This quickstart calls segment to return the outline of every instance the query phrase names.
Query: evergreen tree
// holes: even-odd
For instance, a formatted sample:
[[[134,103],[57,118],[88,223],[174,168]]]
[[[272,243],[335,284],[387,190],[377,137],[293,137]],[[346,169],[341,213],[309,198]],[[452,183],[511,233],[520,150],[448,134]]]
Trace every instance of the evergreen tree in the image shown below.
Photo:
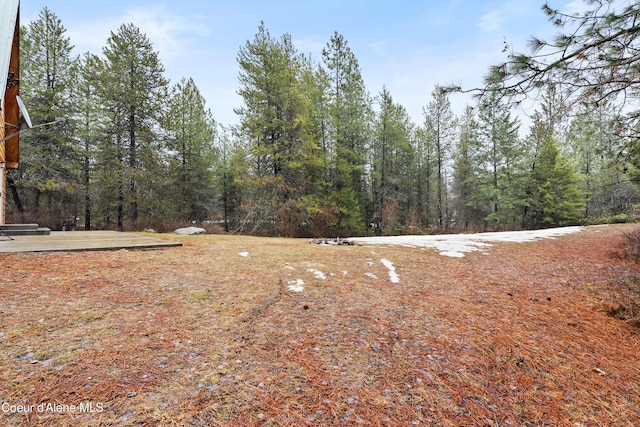
[[[284,175],[287,161],[294,150],[292,136],[298,131],[295,119],[295,82],[299,58],[293,46],[289,35],[284,35],[280,41],[273,38],[262,22],[253,41],[247,41],[238,54],[238,61],[241,70],[239,78],[241,86],[238,92],[243,98],[244,106],[236,110],[240,117],[242,130],[250,140],[257,173],[265,176],[278,177]]]
[[[415,215],[417,218],[417,223],[420,228],[428,228],[432,226],[435,215],[434,202],[435,198],[434,193],[436,186],[434,183],[436,161],[434,141],[424,127],[418,127],[414,133],[413,141],[415,157],[415,170],[414,174],[415,178]]]
[[[495,91],[480,100],[478,116],[480,136],[485,147],[484,158],[488,175],[484,186],[483,193],[489,205],[489,213],[486,218],[489,226],[496,229],[514,226],[515,214],[516,207],[522,196],[512,184],[516,182],[513,173],[518,162],[517,157],[523,153],[518,144],[518,121],[511,118],[510,107],[500,99]]]
[[[29,207],[29,220],[57,228],[61,227],[65,220],[73,219],[78,213],[79,193],[76,186],[81,170],[81,165],[78,147],[74,143],[73,132],[74,128],[72,120],[54,126],[39,128],[29,133],[25,133],[21,139],[21,165],[15,180],[19,190],[28,192],[28,196],[23,198]],[[36,20],[21,30],[21,95],[24,99],[34,124],[51,122],[59,118],[71,119],[71,93],[75,82],[72,73],[75,59],[71,55],[73,46],[60,19],[47,8],[43,8]]]
[[[158,132],[161,127],[162,110],[167,98],[168,82],[163,75],[164,68],[147,37],[135,25],[129,24],[120,27],[116,33],[112,32],[103,51],[104,58],[99,93],[104,102],[107,113],[108,123],[105,134],[107,138],[102,145],[103,160],[109,161],[102,164],[103,183],[109,185],[116,196],[116,212],[118,228],[123,228],[124,210],[128,204],[128,217],[132,228],[136,229],[142,201],[143,215],[149,218],[158,214],[153,208],[159,192],[157,184],[162,182],[163,175],[159,162],[160,149]]]
[[[597,218],[599,216],[608,216],[628,212],[638,200],[637,193],[637,185],[632,181],[636,169],[632,169],[628,174],[620,160],[619,153],[624,149],[621,145],[622,141],[616,137],[614,129],[618,124],[607,101],[602,103],[601,107],[595,109],[590,106],[584,106],[579,109],[571,121],[565,135],[568,146],[577,164],[577,169],[583,178],[581,182],[585,198],[585,217]]]
[[[240,131],[248,144],[252,167],[245,179],[244,208],[247,219],[245,223],[251,223],[254,232],[293,236],[310,233],[309,228],[319,204],[310,196],[317,187],[313,179],[319,177],[324,160],[319,152],[321,141],[315,139],[322,135],[318,126],[325,124],[317,112],[318,102],[322,102],[320,87],[312,81],[313,72],[309,60],[297,52],[289,35],[285,34],[278,41],[271,36],[262,22],[253,41],[247,41],[238,54],[241,88],[238,93],[243,97],[244,106],[236,110],[240,117]]]
[[[225,232],[235,231],[236,227],[241,226],[241,220],[238,212],[242,202],[242,190],[240,181],[242,176],[249,168],[246,161],[245,153],[242,149],[237,139],[233,139],[230,130],[224,127],[220,126],[218,132],[218,137],[216,141],[216,147],[218,154],[214,170],[214,179],[215,185],[218,189],[219,198],[218,201],[218,211],[221,212]]]
[[[448,190],[447,169],[449,166],[450,154],[453,146],[456,130],[456,120],[451,108],[451,104],[445,91],[437,85],[432,93],[432,99],[423,111],[425,118],[425,129],[426,135],[432,142],[435,166],[436,196],[436,207],[437,223],[440,228],[448,229],[450,217],[450,213],[448,205]]]
[[[542,133],[545,137],[543,141],[531,172],[531,178],[534,186],[530,203],[532,209],[533,227],[562,225],[576,221],[582,215],[584,208],[584,197],[579,185],[580,177],[574,170],[574,166],[567,157],[560,152],[557,142],[551,133]],[[534,127],[534,133],[536,126],[541,126],[539,121]]]
[[[559,135],[563,133],[569,117],[569,111],[570,107],[564,97],[565,94],[559,89],[557,85],[549,83],[544,89],[542,95],[539,109],[536,113],[537,118],[545,125],[547,132],[555,135]]]
[[[408,115],[402,106],[395,103],[387,89],[384,86],[379,96],[379,110],[371,153],[371,182],[374,211],[373,222],[376,226],[376,230],[388,234],[394,233],[406,226],[410,209],[411,179],[411,168],[414,161],[410,138],[411,134],[411,125]]]
[[[184,221],[201,221],[207,219],[215,196],[213,184],[213,172],[212,167],[215,162],[214,142],[216,137],[216,124],[211,115],[210,110],[206,109],[205,102],[193,79],[183,79],[172,87],[168,110],[165,122],[165,128],[167,132],[167,139],[169,175],[168,186],[173,190],[167,193],[171,195],[171,200],[165,201],[176,207],[175,218]]]
[[[476,111],[467,110],[459,128],[445,90],[437,85],[424,112],[424,125],[415,129],[402,105],[396,104],[385,86],[380,93],[375,114],[356,59],[343,36],[334,33],[322,52],[320,65],[297,52],[289,33],[274,39],[262,22],[255,37],[242,46],[238,54],[241,107],[237,109],[241,124],[232,132],[224,129],[216,142],[217,126],[193,80],[184,79],[173,86],[170,97],[164,70],[148,39],[134,25],[122,25],[107,41],[102,57],[87,54],[77,60],[70,56],[72,46],[59,19],[47,9],[23,32],[23,93],[36,124],[66,116],[66,125],[27,133],[23,139],[23,164],[11,189],[21,191],[32,220],[50,216],[48,225],[59,226],[65,218],[77,218],[84,211],[85,226],[139,227],[138,221],[202,220],[219,212],[227,230],[292,236],[313,235],[351,235],[365,232],[367,224],[375,224],[379,233],[399,233],[409,227],[449,229],[452,220],[460,230],[498,229],[555,225],[575,221],[581,206],[586,216],[620,213],[634,200],[635,188],[626,180],[620,158],[633,159],[640,151],[634,144],[624,144],[617,134],[630,121],[605,103],[612,98],[598,89],[615,87],[614,81],[603,81],[588,93],[569,90],[566,82],[553,80],[546,88],[540,112],[526,142],[518,140],[518,124],[501,95],[518,93],[522,86],[503,86],[520,71],[509,66],[501,77],[494,68]],[[601,22],[594,14],[574,19],[562,15],[560,22],[599,22],[613,27],[592,28],[614,37],[633,34],[625,26],[634,6]],[[611,47],[608,40],[577,33],[584,40],[596,43],[579,52],[590,52],[595,45]],[[569,108],[577,98],[586,102],[568,127]],[[584,179],[579,180],[563,147],[566,142]],[[543,74],[527,75],[531,83],[541,75],[557,77],[564,71],[538,70]],[[635,42],[625,39],[621,49],[630,54]],[[633,96],[633,85],[620,83],[619,89]],[[562,39],[557,46],[572,48],[571,40]]]
[[[341,234],[351,234],[364,231],[364,213],[369,202],[366,198],[365,166],[367,155],[367,144],[369,132],[370,103],[362,78],[358,62],[343,36],[335,32],[321,53],[328,82],[330,126],[329,131],[331,146],[330,160],[332,168],[331,179],[332,185],[331,198],[338,210],[340,221],[336,231]]]
[[[484,219],[488,212],[488,203],[481,196],[483,170],[482,157],[483,149],[479,134],[479,127],[472,107],[467,107],[460,121],[459,141],[457,145],[457,151],[454,161],[454,182],[453,186],[455,221],[458,229],[463,231],[474,230],[482,230],[484,226]]]
[[[103,125],[103,118],[101,106],[101,100],[98,95],[99,73],[99,59],[93,54],[85,53],[79,60],[73,70],[76,77],[76,84],[73,93],[74,114],[76,118],[76,135],[82,158],[82,180],[84,207],[84,228],[89,231],[92,227],[92,212],[94,204],[92,195],[94,191],[93,186],[93,168],[95,161],[97,147]]]
[[[527,52],[513,52],[507,45],[508,59],[502,63],[491,67],[486,78],[487,86],[482,92],[497,91],[519,101],[551,84],[561,96],[564,105],[576,106],[581,105],[597,109],[606,100],[610,101],[610,107],[619,123],[612,131],[612,135],[625,142],[618,154],[633,165],[640,165],[640,158],[637,143],[640,115],[638,109],[638,100],[640,81],[637,77],[640,58],[640,44],[638,20],[640,13],[640,2],[617,2],[609,0],[584,0],[587,7],[582,13],[568,14],[545,3],[541,8],[558,31],[549,41],[532,36]]]
[[[304,100],[303,129],[303,147],[301,163],[306,179],[306,188],[304,196],[298,201],[300,210],[304,213],[305,233],[318,237],[333,235],[340,222],[340,213],[338,207],[332,203],[330,196],[332,187],[331,144],[329,131],[330,125],[328,82],[327,76],[323,69],[315,66],[308,60],[303,63],[300,85]]]

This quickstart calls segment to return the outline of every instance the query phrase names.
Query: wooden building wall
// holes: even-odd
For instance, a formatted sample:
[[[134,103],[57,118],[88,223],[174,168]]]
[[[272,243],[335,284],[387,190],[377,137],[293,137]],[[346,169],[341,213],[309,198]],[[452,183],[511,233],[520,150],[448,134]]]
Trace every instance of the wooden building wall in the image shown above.
[[[19,55],[19,42],[20,38],[19,29],[19,10],[15,26],[7,83],[7,86],[4,99],[5,103],[3,110],[5,117],[4,121],[10,124],[5,130],[7,135],[18,130],[18,126],[20,114],[16,96],[19,95],[20,62]],[[19,165],[19,135],[16,135],[5,142],[5,164],[7,169],[17,169]]]
[[[0,5],[0,20],[2,24],[0,28],[0,76],[0,85],[7,85],[0,88],[2,95],[0,103],[0,139],[19,131],[20,111],[16,97],[19,93],[20,63],[20,45],[19,0],[1,0]],[[16,169],[19,165],[19,135],[17,134],[13,137],[0,143],[0,224],[5,224],[6,186],[6,168]]]

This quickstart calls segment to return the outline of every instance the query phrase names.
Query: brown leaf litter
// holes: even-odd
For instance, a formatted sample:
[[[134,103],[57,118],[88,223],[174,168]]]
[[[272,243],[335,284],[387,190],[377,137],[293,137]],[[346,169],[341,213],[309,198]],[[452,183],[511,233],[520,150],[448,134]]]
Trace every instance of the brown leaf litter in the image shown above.
[[[10,426],[177,426],[189,425],[274,426],[327,425],[520,426],[640,426],[640,335],[632,323],[615,317],[634,318],[639,296],[640,268],[617,255],[626,226],[587,227],[576,234],[529,243],[496,243],[483,252],[468,253],[464,258],[446,258],[433,251],[406,247],[309,245],[307,240],[229,236],[164,236],[184,242],[184,247],[165,250],[3,255],[0,279],[0,423]],[[400,281],[391,282],[382,259],[392,262]],[[287,285],[297,282],[303,290],[294,293]]]

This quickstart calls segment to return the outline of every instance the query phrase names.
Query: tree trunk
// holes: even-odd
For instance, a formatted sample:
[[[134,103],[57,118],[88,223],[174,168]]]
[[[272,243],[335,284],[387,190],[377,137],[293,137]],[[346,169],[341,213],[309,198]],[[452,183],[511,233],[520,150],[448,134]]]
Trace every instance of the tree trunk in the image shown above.
[[[91,207],[90,184],[90,159],[87,157],[85,157],[84,162],[84,175],[85,197],[85,223],[84,227],[86,231],[91,229]]]
[[[136,184],[135,175],[137,163],[137,148],[135,121],[135,112],[131,111],[129,119],[129,136],[130,140],[129,153],[130,186],[130,216],[132,229],[135,230],[137,226],[138,212],[138,205],[136,191]]]
[[[12,176],[8,174],[7,177],[7,182],[12,194],[13,201],[19,214],[20,220],[22,223],[26,223],[26,220],[23,206],[17,190],[17,187],[14,180]]]
[[[124,196],[124,190],[122,185],[119,185],[118,190],[118,194],[117,217],[117,227],[119,231],[123,231],[123,218]]]

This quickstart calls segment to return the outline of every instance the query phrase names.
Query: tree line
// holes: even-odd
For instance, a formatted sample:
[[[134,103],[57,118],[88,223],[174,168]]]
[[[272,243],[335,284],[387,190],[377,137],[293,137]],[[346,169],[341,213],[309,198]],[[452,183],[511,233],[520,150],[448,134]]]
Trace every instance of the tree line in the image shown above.
[[[425,98],[422,121],[416,124],[385,86],[374,96],[366,90],[356,56],[343,36],[336,32],[330,37],[317,63],[296,49],[289,34],[273,37],[263,22],[237,53],[240,105],[236,110],[238,126],[226,126],[216,123],[194,81],[188,77],[172,84],[164,75],[164,68],[150,40],[133,24],[122,25],[110,35],[100,54],[72,55],[73,46],[60,19],[45,7],[36,19],[21,29],[21,91],[35,123],[65,118],[64,124],[32,130],[21,139],[21,169],[9,171],[9,218],[17,222],[35,222],[57,228],[70,224],[85,228],[166,229],[181,223],[215,223],[229,232],[290,236],[331,236],[523,229],[626,218],[638,201],[637,190],[620,155],[629,142],[615,131],[620,121],[612,100],[599,98],[597,105],[584,98],[567,109],[562,86],[550,81],[541,88],[543,95],[528,130],[523,130],[498,79],[488,80],[484,93],[458,117],[452,112],[448,88],[437,86]]]

